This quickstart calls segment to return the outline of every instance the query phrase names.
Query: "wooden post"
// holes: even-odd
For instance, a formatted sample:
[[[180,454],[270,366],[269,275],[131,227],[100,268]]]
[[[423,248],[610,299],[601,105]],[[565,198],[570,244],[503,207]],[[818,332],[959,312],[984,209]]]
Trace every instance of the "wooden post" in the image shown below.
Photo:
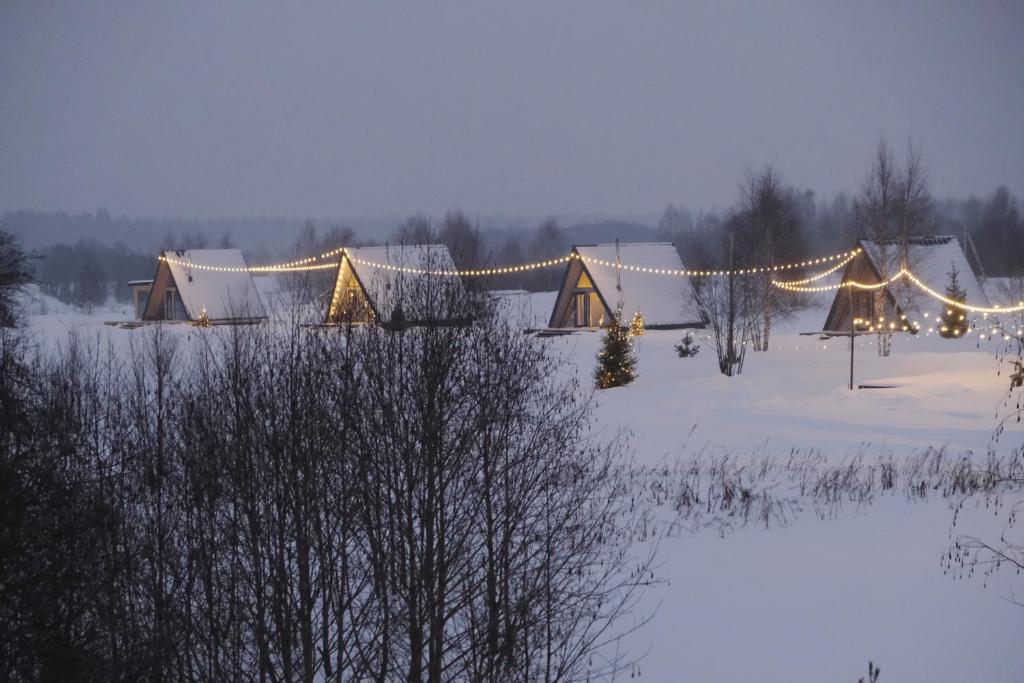
[[[848,298],[851,321],[850,330],[850,363],[849,390],[853,391],[854,385],[854,360],[855,338],[855,323],[854,310],[852,296],[852,287],[848,287]]]
[[[735,313],[735,295],[734,284],[735,274],[734,251],[734,233],[730,232],[729,264],[728,285],[728,317],[727,340],[727,348],[726,357],[729,370],[726,376],[733,376],[733,371],[738,355],[734,353],[735,337],[734,323]]]

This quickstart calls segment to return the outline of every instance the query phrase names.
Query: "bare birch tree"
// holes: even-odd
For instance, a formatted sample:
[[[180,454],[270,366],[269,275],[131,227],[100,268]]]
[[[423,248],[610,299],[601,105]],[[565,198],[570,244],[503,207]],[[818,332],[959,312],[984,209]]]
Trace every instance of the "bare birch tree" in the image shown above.
[[[897,236],[901,190],[900,172],[887,143],[882,139],[876,148],[869,172],[855,205],[859,233],[877,244],[879,275],[884,283],[899,270],[900,254],[894,252],[891,240]],[[878,325],[877,339],[879,356],[887,356],[891,353],[892,333],[883,325]],[[886,311],[890,288],[886,286],[877,290],[874,295],[874,310],[882,313]]]

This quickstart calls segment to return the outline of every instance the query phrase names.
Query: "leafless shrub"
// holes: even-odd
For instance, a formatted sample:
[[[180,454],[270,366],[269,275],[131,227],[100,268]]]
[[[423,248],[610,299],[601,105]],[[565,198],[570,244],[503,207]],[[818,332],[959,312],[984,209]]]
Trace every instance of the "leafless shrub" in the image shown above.
[[[757,455],[744,459],[729,454],[717,455],[699,454],[694,458],[642,471],[637,475],[638,487],[653,505],[667,506],[677,514],[670,527],[713,528],[723,535],[741,527],[755,523],[766,528],[788,525],[806,510],[823,519],[832,518],[849,505],[860,508],[870,505],[881,495],[902,495],[911,501],[923,501],[935,498],[959,501],[965,496],[996,495],[1007,489],[1009,480],[1021,481],[1024,462],[1019,454],[978,458],[968,454],[951,457],[944,448],[929,448],[898,462],[889,453],[869,459],[864,450],[834,463],[815,451],[805,453],[793,451],[784,459]]]

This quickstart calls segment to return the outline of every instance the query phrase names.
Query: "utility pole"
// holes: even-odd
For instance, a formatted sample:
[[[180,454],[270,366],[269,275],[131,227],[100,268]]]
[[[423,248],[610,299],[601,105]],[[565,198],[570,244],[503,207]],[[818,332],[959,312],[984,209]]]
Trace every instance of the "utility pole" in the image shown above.
[[[851,319],[850,330],[850,363],[849,390],[853,391],[854,385],[854,360],[855,338],[855,321],[852,294],[852,286],[848,286],[848,300]]]
[[[734,345],[735,341],[734,336],[735,300],[734,281],[735,276],[734,251],[734,233],[730,232],[729,269],[728,283],[729,289],[728,293],[729,299],[726,361],[728,364],[728,371],[727,376],[732,376],[734,367],[736,363],[736,355],[734,349]]]
[[[620,246],[620,242],[618,238],[615,239],[615,254],[616,276],[616,288],[618,293],[617,298],[617,309],[616,316],[620,313],[624,303],[621,284],[621,269]],[[621,325],[621,319],[619,322]]]

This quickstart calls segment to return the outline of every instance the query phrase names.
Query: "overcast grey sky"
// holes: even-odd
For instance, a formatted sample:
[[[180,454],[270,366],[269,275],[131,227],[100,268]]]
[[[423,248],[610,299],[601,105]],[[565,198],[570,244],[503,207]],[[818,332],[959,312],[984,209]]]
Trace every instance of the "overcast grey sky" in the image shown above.
[[[698,209],[731,204],[744,170],[773,162],[789,182],[827,195],[859,186],[880,135],[901,147],[910,136],[923,144],[934,195],[988,193],[999,183],[1024,191],[1024,2],[823,3],[609,2],[579,2],[141,3],[2,3],[0,12],[0,209],[91,210],[102,204],[117,214],[188,217],[261,214],[339,216],[432,212],[461,207],[471,213],[545,214],[570,212],[616,216],[657,212],[670,200]]]

